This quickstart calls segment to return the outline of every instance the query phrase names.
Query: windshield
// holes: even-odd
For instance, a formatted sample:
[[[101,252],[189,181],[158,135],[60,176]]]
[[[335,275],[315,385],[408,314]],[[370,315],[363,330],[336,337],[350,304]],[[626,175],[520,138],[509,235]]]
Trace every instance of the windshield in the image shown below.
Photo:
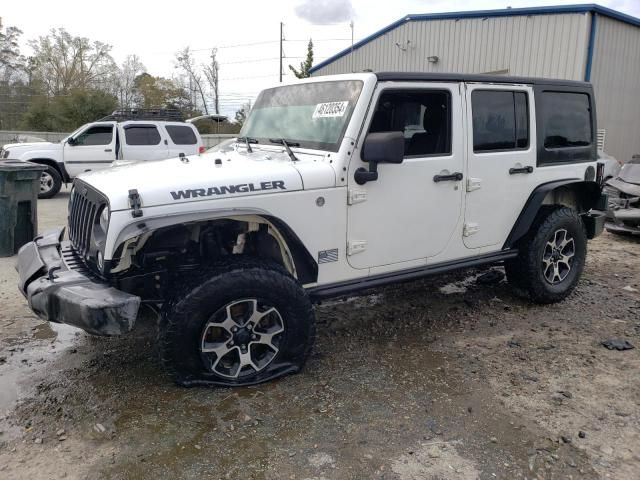
[[[258,97],[240,133],[240,137],[247,137],[257,140],[261,143],[270,143],[270,139],[284,139],[288,142],[308,148],[333,151],[337,151],[363,86],[362,81],[332,81],[292,85],[264,90]]]

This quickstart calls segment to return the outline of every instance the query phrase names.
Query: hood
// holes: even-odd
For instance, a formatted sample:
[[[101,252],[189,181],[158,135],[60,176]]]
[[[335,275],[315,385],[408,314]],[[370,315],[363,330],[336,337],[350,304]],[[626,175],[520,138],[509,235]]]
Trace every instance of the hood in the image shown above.
[[[11,154],[17,154],[29,151],[42,150],[47,150],[62,149],[62,144],[58,143],[44,142],[30,142],[26,143],[11,143],[3,145],[3,150],[10,150]]]
[[[114,167],[81,175],[80,179],[98,190],[108,197],[112,211],[130,209],[128,191],[136,188],[141,199],[143,208],[153,206],[241,196],[245,196],[302,190],[304,186],[303,175],[285,153],[255,149],[251,154],[237,151],[227,152],[216,152],[158,161],[139,162],[134,164]],[[305,164],[308,168],[315,167],[313,172],[305,171],[313,188],[335,186],[335,175],[331,166],[317,160],[319,156],[297,154],[301,164]]]

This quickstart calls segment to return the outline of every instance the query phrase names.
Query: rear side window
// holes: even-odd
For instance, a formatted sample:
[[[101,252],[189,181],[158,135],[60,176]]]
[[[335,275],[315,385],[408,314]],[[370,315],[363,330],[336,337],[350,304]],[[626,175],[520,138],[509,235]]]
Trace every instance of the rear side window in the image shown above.
[[[529,144],[529,119],[527,93],[523,92],[490,90],[474,90],[472,94],[472,107],[474,152],[483,152],[505,150],[526,149]]]
[[[589,146],[592,142],[591,112],[588,94],[578,93],[546,91],[542,93],[543,116],[542,120],[544,128],[544,148],[553,149]]]
[[[156,127],[152,125],[137,125],[133,126],[129,126],[125,127],[125,137],[127,145],[133,145],[137,146],[148,145],[157,145],[160,143],[161,139],[160,135]]]
[[[172,125],[168,125],[165,127],[174,144],[179,145],[193,145],[197,143],[197,139],[195,134],[191,127],[185,126]]]

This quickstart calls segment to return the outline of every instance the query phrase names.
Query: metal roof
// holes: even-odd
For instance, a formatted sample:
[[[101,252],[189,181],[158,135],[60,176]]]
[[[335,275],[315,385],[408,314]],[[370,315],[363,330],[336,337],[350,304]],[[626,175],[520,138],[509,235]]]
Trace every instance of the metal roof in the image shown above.
[[[309,69],[311,73],[358,49],[383,35],[408,22],[419,21],[499,17],[560,14],[575,13],[594,13],[618,20],[628,24],[640,27],[640,19],[596,4],[577,4],[573,5],[552,6],[540,7],[498,9],[425,14],[409,14],[384,28],[357,42],[353,46],[345,49]]]
[[[557,79],[495,75],[475,74],[453,73],[436,73],[414,72],[373,72],[379,81],[427,81],[450,82],[471,82],[494,83],[517,84],[526,84],[591,88],[591,84],[587,82]]]

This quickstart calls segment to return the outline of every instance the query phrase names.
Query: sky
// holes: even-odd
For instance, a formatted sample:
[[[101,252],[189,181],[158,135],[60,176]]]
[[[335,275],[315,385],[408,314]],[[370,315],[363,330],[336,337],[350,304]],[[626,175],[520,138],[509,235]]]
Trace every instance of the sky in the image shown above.
[[[517,7],[528,7],[580,3],[580,1],[548,0],[468,0],[463,3],[440,0],[423,1],[411,0],[274,0],[192,1],[187,4],[139,0],[112,0],[95,4],[84,0],[23,0],[3,2],[0,6],[0,17],[4,26],[15,26],[24,31],[22,53],[29,54],[28,40],[47,34],[51,28],[63,27],[72,34],[108,43],[113,46],[112,55],[119,64],[129,54],[138,54],[150,74],[169,77],[175,73],[175,53],[186,46],[193,48],[198,63],[206,63],[212,47],[217,47],[220,66],[220,100],[222,113],[231,116],[248,100],[253,100],[259,91],[278,82],[280,22],[283,22],[285,80],[293,78],[287,66],[292,63],[297,68],[305,55],[309,37],[314,41],[315,64],[351,45],[350,21],[353,21],[355,42],[365,37],[408,14]],[[599,4],[640,18],[640,0],[600,0]]]

